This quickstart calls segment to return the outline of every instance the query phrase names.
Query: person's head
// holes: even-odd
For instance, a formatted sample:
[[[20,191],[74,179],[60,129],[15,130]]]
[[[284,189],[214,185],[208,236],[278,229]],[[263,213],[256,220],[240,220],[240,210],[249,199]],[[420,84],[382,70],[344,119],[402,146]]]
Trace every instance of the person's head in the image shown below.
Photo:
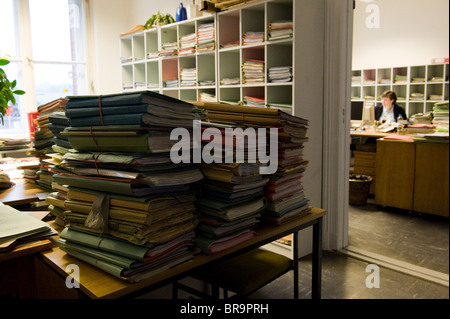
[[[384,92],[383,92],[381,96],[382,105],[390,109],[395,102],[396,104],[397,98],[396,93],[392,91],[388,90]]]

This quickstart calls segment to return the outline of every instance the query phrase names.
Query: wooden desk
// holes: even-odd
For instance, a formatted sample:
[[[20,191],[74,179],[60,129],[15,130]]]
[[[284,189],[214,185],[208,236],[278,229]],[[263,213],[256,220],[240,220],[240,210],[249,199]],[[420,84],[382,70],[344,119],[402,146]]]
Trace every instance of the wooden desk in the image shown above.
[[[0,202],[6,205],[13,206],[17,206],[29,204],[40,200],[36,193],[46,193],[46,191],[42,189],[37,187],[35,184],[26,182],[22,180],[19,180],[16,185],[12,186],[11,188],[0,190]]]
[[[160,273],[152,277],[137,283],[128,283],[65,253],[57,247],[50,251],[44,252],[39,255],[37,263],[38,278],[42,281],[42,286],[38,285],[38,290],[45,289],[59,297],[66,296],[70,298],[84,297],[91,298],[106,298],[131,297],[140,295],[150,290],[163,286],[187,276],[191,270],[227,259],[267,244],[294,232],[294,280],[295,284],[294,297],[298,298],[298,231],[313,225],[313,256],[312,279],[312,297],[318,300],[321,296],[321,269],[322,247],[322,218],[326,213],[324,209],[313,208],[312,213],[306,216],[293,220],[285,225],[277,226],[262,224],[255,229],[257,236],[246,242],[220,253],[212,255],[198,254],[192,260]],[[68,289],[65,285],[65,281],[68,275],[65,268],[71,264],[77,264],[80,270],[80,289]],[[49,287],[50,282],[55,284],[55,287]]]
[[[444,143],[402,141],[379,139],[377,143],[377,153],[376,166],[377,182],[375,186],[375,199],[377,205],[394,207],[419,212],[442,216],[449,217],[449,143]]]
[[[352,137],[363,137],[368,138],[370,137],[375,138],[381,138],[389,135],[391,133],[385,133],[376,131],[372,129],[367,129],[363,131],[350,131],[351,138]]]
[[[36,294],[34,280],[34,255],[42,251],[51,249],[52,245],[50,240],[45,239],[21,245],[8,252],[0,253],[0,296],[11,295],[20,298],[34,298]]]

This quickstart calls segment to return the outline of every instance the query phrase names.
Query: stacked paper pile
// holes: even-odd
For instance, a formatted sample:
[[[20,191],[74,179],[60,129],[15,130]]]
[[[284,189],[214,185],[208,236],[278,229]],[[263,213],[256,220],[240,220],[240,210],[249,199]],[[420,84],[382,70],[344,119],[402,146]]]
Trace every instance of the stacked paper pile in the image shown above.
[[[57,112],[64,112],[67,101],[68,100],[60,98],[40,106],[39,105],[37,109],[38,113],[37,121],[38,129],[35,133],[34,144],[35,151],[45,154],[51,147],[54,143],[54,136],[52,132],[48,127],[49,123],[49,116]]]
[[[199,101],[204,102],[217,102],[217,97],[215,95],[205,92],[200,92],[199,95]]]
[[[434,104],[433,109],[433,119],[432,123],[437,126],[437,131],[442,132],[448,132],[449,130],[449,102],[447,101],[442,101],[444,102],[439,102]]]
[[[428,112],[426,113],[418,113],[411,116],[410,121],[414,123],[412,124],[432,124],[433,116],[432,112]]]
[[[55,136],[50,128],[51,124],[50,119],[54,114],[64,112],[67,101],[67,99],[59,98],[38,107],[38,114],[37,121],[38,129],[35,133],[34,146],[35,150],[31,152],[32,154],[40,159],[40,165],[39,169],[36,173],[38,178],[34,181],[37,186],[45,190],[49,191],[53,188],[51,186],[53,173],[49,169],[52,162],[52,155],[56,151],[52,150],[55,143]]]
[[[412,92],[410,95],[410,100],[417,101],[423,101],[424,99],[424,93],[418,92]]]
[[[242,66],[243,80],[243,84],[264,83],[265,79],[264,72],[265,62],[261,60],[250,60],[250,59],[244,61]]]
[[[161,44],[161,49],[159,52],[159,56],[163,57],[170,56],[175,56],[179,53],[178,52],[177,42],[166,42]]]
[[[165,80],[164,83],[164,87],[169,88],[174,88],[178,87],[178,78],[174,78],[174,79]]]
[[[188,163],[173,164],[169,152],[176,141],[170,141],[170,134],[173,128],[192,128],[193,120],[201,117],[196,107],[188,103],[150,91],[99,96],[70,97],[66,107],[70,126],[61,133],[67,136],[74,151],[66,153],[60,166],[55,168],[54,183],[60,186],[57,195],[65,196],[63,217],[69,225],[61,234],[61,248],[70,254],[106,271],[115,276],[131,281],[137,281],[192,258],[191,248],[194,244],[194,230],[197,224],[194,203],[196,194],[192,184],[204,178],[201,170]],[[49,196],[50,204],[57,206],[58,201],[52,201],[56,196]],[[133,251],[139,251],[138,256]]]
[[[18,139],[4,138],[0,138],[0,151],[13,150],[27,149],[30,145],[31,141],[28,139]]]
[[[265,107],[265,98],[260,96],[245,96],[243,100],[244,100],[244,104],[248,106],[263,107]]]
[[[249,45],[263,43],[265,39],[264,40],[265,36],[264,32],[247,32],[243,34],[242,39],[242,45]]]
[[[199,25],[198,29],[198,33],[197,38],[198,36],[197,45],[197,51],[200,52],[211,51],[215,49],[215,30],[214,23],[207,23],[205,24]]]
[[[309,201],[305,196],[302,182],[302,178],[307,166],[308,161],[304,159],[303,154],[304,143],[308,140],[306,134],[308,127],[308,121],[302,118],[288,114],[280,110],[264,108],[258,108],[246,106],[225,105],[214,103],[208,104],[206,102],[204,106],[207,112],[207,117],[210,122],[223,123],[234,123],[241,126],[271,128],[278,128],[278,163],[276,173],[264,176],[270,178],[266,187],[266,191],[265,195],[268,201],[267,207],[261,212],[263,220],[273,224],[281,224],[291,219],[310,213],[311,209],[309,205]]]
[[[196,39],[196,35],[195,33],[191,33],[180,37],[180,46],[178,50],[178,55],[186,55],[195,53]]]
[[[274,21],[268,24],[268,39],[271,40],[277,40],[281,39],[290,38],[293,36],[293,22],[291,21]]]
[[[181,70],[180,78],[181,80],[180,86],[196,86],[197,84],[197,69],[195,68],[185,68]]]
[[[292,80],[292,67],[290,66],[282,66],[278,67],[273,67],[269,68],[268,75],[268,81],[271,82],[275,83],[280,82],[291,82]]]
[[[255,232],[251,229],[259,222],[260,212],[267,205],[264,196],[264,186],[269,180],[259,173],[260,163],[227,163],[220,163],[202,164],[201,168],[206,178],[201,185],[201,194],[196,203],[200,221],[197,229],[195,242],[205,254],[215,254],[255,237]],[[203,143],[220,143],[216,146],[221,147],[225,145],[225,139],[222,134],[216,137],[202,140]],[[223,132],[224,125],[219,129]],[[227,128],[234,128],[228,124]],[[240,143],[236,137],[236,144]]]
[[[222,85],[239,85],[240,83],[240,79],[238,78],[222,78],[220,82],[221,82]]]

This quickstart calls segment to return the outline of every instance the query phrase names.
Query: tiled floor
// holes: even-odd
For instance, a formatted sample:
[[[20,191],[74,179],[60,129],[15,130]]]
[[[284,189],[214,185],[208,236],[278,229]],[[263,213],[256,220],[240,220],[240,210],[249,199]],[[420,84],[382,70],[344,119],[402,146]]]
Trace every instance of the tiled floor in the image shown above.
[[[349,242],[350,246],[386,256],[391,259],[439,272],[447,275],[447,285],[449,270],[449,226],[448,219],[437,218],[390,209],[380,209],[369,198],[368,205],[360,207],[349,206]],[[379,288],[367,288],[366,283],[366,278],[374,273],[370,271],[366,272],[366,268],[371,262],[353,258],[338,252],[325,251],[323,255],[322,274],[322,299],[449,299],[449,288],[443,285],[411,275],[405,272],[379,266]],[[283,299],[292,298],[292,285],[293,277],[292,273],[288,273],[252,295],[251,298]],[[311,262],[309,257],[300,259],[300,298],[310,298],[311,277],[310,272]]]

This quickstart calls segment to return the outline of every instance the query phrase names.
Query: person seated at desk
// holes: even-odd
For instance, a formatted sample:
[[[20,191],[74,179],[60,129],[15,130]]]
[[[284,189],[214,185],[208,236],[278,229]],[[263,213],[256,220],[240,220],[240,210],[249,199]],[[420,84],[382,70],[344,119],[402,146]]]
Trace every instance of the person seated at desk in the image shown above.
[[[405,110],[400,106],[396,104],[397,98],[396,93],[392,91],[388,90],[381,95],[381,99],[382,103],[377,105],[374,110],[375,112],[375,120],[379,122],[388,123],[395,123],[400,115],[406,120],[407,118]]]

